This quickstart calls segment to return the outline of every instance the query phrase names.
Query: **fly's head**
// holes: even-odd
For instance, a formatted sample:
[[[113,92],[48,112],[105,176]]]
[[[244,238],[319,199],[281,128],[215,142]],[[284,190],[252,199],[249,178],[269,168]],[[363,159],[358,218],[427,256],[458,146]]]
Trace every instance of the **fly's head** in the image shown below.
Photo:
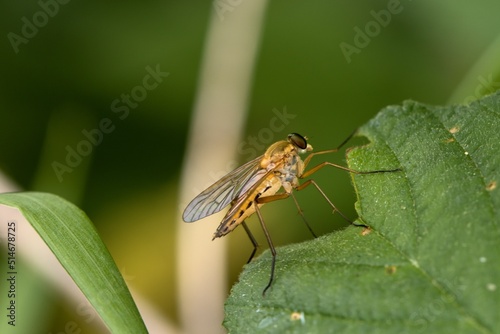
[[[305,137],[297,133],[292,133],[290,134],[289,134],[287,139],[289,143],[293,145],[296,151],[300,154],[302,154],[313,150],[313,147],[309,144],[307,142],[307,137]]]

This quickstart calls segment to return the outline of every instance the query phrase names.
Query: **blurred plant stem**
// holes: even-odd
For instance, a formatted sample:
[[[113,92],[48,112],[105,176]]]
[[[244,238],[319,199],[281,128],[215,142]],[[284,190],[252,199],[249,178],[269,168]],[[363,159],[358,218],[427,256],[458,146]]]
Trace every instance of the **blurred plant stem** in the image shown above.
[[[188,146],[182,171],[179,217],[186,204],[207,186],[214,182],[224,173],[230,171],[237,147],[241,138],[245,121],[255,61],[257,56],[261,27],[267,1],[263,0],[240,2],[232,7],[228,4],[215,1],[208,29],[197,91],[189,133]],[[186,333],[223,333],[222,325],[224,301],[227,295],[227,249],[225,240],[221,239],[211,242],[212,235],[220,220],[221,215],[215,215],[195,224],[185,224],[179,219],[178,230],[178,273],[180,317],[183,329]]]
[[[78,106],[66,106],[52,112],[50,119],[47,125],[43,146],[38,165],[34,178],[31,190],[48,192],[56,194],[68,200],[77,205],[80,205],[84,194],[92,158],[92,151],[96,148],[93,146],[89,146],[88,156],[80,156],[76,150],[79,143],[83,143],[86,138],[82,134],[82,130],[88,129],[95,125],[95,121],[89,112]]]

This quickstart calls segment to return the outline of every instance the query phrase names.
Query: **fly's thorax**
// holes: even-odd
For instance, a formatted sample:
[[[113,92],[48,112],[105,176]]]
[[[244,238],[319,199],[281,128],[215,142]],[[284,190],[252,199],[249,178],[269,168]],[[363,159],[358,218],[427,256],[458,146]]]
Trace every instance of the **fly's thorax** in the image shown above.
[[[265,152],[262,161],[261,159],[260,167],[269,170],[274,168],[282,163],[284,159],[291,154],[297,154],[295,146],[290,143],[286,141],[278,141],[270,146]]]
[[[287,156],[281,168],[280,168],[275,171],[275,175],[279,178],[283,188],[287,193],[291,193],[292,189],[299,185],[299,181],[298,176],[302,174],[303,168],[303,162],[298,154],[294,154]]]
[[[293,189],[299,185],[298,175],[301,175],[303,171],[303,162],[298,153],[304,153],[312,150],[312,147],[309,143],[305,149],[301,149],[287,141],[279,141],[268,148],[261,162],[261,168],[268,170],[274,169],[274,175],[279,179],[281,184],[286,192],[290,193]]]

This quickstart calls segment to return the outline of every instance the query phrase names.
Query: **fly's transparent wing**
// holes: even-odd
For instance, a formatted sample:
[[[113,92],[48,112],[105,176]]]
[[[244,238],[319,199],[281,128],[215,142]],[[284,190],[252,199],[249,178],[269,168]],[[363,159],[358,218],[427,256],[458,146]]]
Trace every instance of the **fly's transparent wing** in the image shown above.
[[[229,173],[194,198],[187,206],[183,213],[183,220],[186,222],[193,222],[220,211],[243,192],[250,188],[261,178],[256,176],[262,171],[261,175],[266,175],[266,171],[259,168],[259,164],[263,156],[260,156],[248,162]]]
[[[272,174],[276,168],[269,170],[261,169],[257,170],[243,186],[242,190],[240,191],[239,196],[235,199],[221,224],[222,225],[233,218],[236,213],[241,210],[241,205],[246,202],[249,196],[255,193],[256,188],[260,185],[261,181],[266,179],[268,175]]]

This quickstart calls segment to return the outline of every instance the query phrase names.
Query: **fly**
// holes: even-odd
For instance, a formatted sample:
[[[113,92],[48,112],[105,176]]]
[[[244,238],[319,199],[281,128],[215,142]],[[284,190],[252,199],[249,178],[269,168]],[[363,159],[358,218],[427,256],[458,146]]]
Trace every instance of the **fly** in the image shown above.
[[[313,156],[323,154],[336,152],[347,143],[354,133],[345,140],[335,149],[316,152],[309,154],[303,161],[299,155],[312,151],[312,146],[307,143],[307,138],[297,133],[290,133],[286,140],[279,141],[271,145],[264,154],[248,162],[229,173],[195,197],[188,205],[183,213],[183,221],[188,222],[193,222],[218,212],[230,204],[230,207],[214,234],[213,239],[222,237],[234,230],[237,226],[242,225],[254,247],[247,264],[251,261],[259,245],[247,225],[245,220],[256,212],[268,243],[272,255],[271,272],[269,281],[263,291],[263,296],[271,286],[274,279],[276,257],[276,251],[263,219],[260,209],[264,204],[287,198],[291,196],[309,230],[314,237],[316,236],[307,222],[292,191],[299,191],[312,184],[326,200],[333,209],[337,212],[347,221],[352,224],[350,220],[339,211],[313,179],[309,179],[300,185],[299,180],[308,177],[327,165],[357,174],[368,174],[399,171],[400,169],[368,171],[357,171],[329,162],[323,162],[305,172],[305,169]],[[283,191],[279,192],[282,187]]]

